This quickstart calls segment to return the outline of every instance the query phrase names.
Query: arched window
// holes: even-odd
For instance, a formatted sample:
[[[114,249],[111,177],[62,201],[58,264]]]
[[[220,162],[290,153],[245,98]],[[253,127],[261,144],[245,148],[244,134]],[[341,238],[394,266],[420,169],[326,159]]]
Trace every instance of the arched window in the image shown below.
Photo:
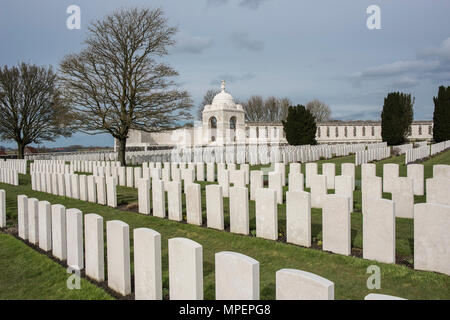
[[[418,132],[419,130],[419,135],[422,135],[422,126],[419,125],[419,129]]]
[[[432,126],[429,126],[428,129],[428,134],[431,135],[432,135]]]
[[[344,136],[347,137],[348,135],[348,129],[346,126],[344,129]]]
[[[272,128],[274,129],[274,138],[277,138],[278,134],[278,128],[276,127]]]
[[[265,137],[268,138],[269,136],[269,132],[268,127],[265,127]]]
[[[374,126],[372,126],[371,131],[372,136],[375,136],[375,131]]]
[[[230,118],[230,129],[232,130],[236,130],[236,116],[235,118],[234,116]]]
[[[256,137],[259,138],[259,127],[256,127]]]
[[[356,133],[357,131],[356,127],[353,127],[353,136],[356,137]]]
[[[217,127],[217,119],[215,117],[211,117],[209,121],[210,125],[211,130],[212,129],[216,129]]]
[[[335,132],[335,136],[338,137],[339,135],[339,131],[337,126],[336,125]]]
[[[330,135],[330,129],[328,126],[327,129],[326,134],[328,138]]]
[[[364,126],[362,129],[362,134],[364,137],[366,133],[366,129]]]
[[[321,135],[321,129],[319,126],[317,130],[318,130],[317,133],[319,139]]]

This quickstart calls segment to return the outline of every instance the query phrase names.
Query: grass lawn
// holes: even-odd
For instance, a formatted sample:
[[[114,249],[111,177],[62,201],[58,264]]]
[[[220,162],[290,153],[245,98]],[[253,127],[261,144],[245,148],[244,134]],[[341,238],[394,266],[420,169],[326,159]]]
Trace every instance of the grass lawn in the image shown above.
[[[53,261],[45,255],[41,254],[21,241],[8,234],[0,233],[0,299],[48,299],[57,300],[80,299],[111,299],[111,296],[102,289],[92,284],[84,279],[81,279],[80,290],[68,290],[66,283],[68,276],[64,267]]]
[[[403,265],[391,265],[304,248],[277,241],[271,241],[248,236],[235,235],[228,232],[214,230],[120,210],[72,199],[52,195],[31,190],[29,175],[21,175],[20,180],[21,185],[17,187],[1,184],[0,188],[6,190],[8,225],[14,225],[17,220],[17,195],[23,194],[55,204],[60,203],[69,208],[78,208],[84,213],[96,213],[103,216],[105,220],[121,220],[129,224],[131,229],[141,227],[152,228],[162,234],[163,295],[168,296],[168,268],[167,239],[175,237],[185,237],[198,242],[203,246],[205,299],[214,299],[214,254],[221,251],[234,251],[250,256],[260,262],[261,299],[275,299],[275,271],[284,268],[292,268],[312,272],[335,282],[335,299],[362,299],[369,293],[381,293],[394,295],[410,299],[450,299],[450,276],[429,272],[416,271]],[[412,256],[412,222],[407,219],[397,219],[397,253],[404,256]],[[380,266],[382,277],[380,290],[369,290],[365,285],[369,276],[366,272],[367,267],[374,264]],[[359,211],[352,214],[352,246],[361,248],[362,243],[362,220]],[[118,192],[118,203],[123,205],[135,202],[137,198],[137,189],[119,187]],[[437,163],[450,163],[450,150],[425,162],[425,176],[430,177],[432,172],[431,165]],[[318,241],[321,237],[321,210],[313,209],[312,214],[312,228],[313,236]],[[28,263],[30,268],[40,270],[42,264],[41,259],[51,260],[36,252],[32,263]],[[401,156],[378,162],[377,167],[377,175],[381,175],[382,163],[391,162],[402,164],[405,159]],[[285,229],[284,206],[279,206],[279,228],[282,233]],[[334,162],[339,164],[345,162],[353,162],[354,158],[351,156],[318,162]],[[0,286],[0,299],[19,297],[13,290],[7,296]],[[251,227],[254,230],[254,203],[250,201]],[[5,272],[3,262],[8,260],[1,251],[0,274]],[[228,225],[228,200],[224,199],[225,218]],[[361,197],[358,189],[355,193],[356,209]],[[64,269],[54,264],[61,269],[59,277],[67,279],[67,275]],[[401,164],[400,175],[406,175],[406,167]],[[89,293],[79,293],[86,299],[93,298]],[[21,283],[23,292],[27,292],[28,284]],[[18,242],[17,246],[24,244],[11,237],[11,242]],[[55,282],[49,276],[43,275],[50,282]],[[357,166],[357,181],[360,176],[360,170]],[[337,165],[336,174],[340,174],[340,166]],[[52,286],[45,282],[42,287]],[[30,294],[30,298],[38,298]],[[65,287],[65,280],[61,285]],[[0,245],[5,246],[1,240]]]

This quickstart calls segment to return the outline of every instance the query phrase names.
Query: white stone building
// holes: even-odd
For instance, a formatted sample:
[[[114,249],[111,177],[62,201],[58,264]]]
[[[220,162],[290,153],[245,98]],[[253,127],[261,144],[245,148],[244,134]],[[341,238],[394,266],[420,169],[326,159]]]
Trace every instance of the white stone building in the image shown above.
[[[127,141],[127,148],[131,150],[137,150],[165,148],[177,146],[220,146],[232,144],[246,145],[257,144],[287,144],[282,124],[281,122],[273,123],[251,123],[245,122],[245,115],[242,105],[235,103],[233,97],[225,89],[225,82],[222,80],[222,91],[215,96],[211,105],[206,105],[203,110],[201,122],[196,122],[193,127],[185,127],[177,130],[154,133],[132,130]],[[334,144],[339,143],[362,143],[381,142],[381,121],[330,121],[328,122],[317,123],[316,139],[318,143]],[[433,125],[432,121],[414,121],[411,127],[411,132],[408,139],[414,141],[432,139]]]

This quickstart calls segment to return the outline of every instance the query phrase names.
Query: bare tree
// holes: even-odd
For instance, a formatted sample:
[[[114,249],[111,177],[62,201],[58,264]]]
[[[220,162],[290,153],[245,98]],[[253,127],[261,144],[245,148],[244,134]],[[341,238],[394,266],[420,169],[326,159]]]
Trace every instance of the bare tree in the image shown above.
[[[287,98],[282,98],[270,97],[264,100],[261,96],[256,95],[251,97],[246,101],[243,104],[246,120],[252,122],[278,122],[286,119],[287,114],[289,106],[293,103]]]
[[[60,94],[57,85],[57,77],[50,66],[49,68],[22,63],[18,66],[11,67],[5,66],[0,70],[0,137],[4,140],[16,141],[18,150],[18,158],[23,159],[25,147],[32,143],[39,143],[42,141],[53,141],[59,136],[71,136],[71,124],[70,110],[66,106],[61,103]]]
[[[134,9],[119,10],[101,20],[97,20],[89,28],[89,35],[85,42],[86,48],[79,53],[66,56],[60,64],[61,79],[64,87],[64,97],[75,107],[77,123],[82,131],[92,134],[109,133],[119,142],[119,159],[122,165],[126,165],[125,157],[126,143],[130,130],[140,130],[148,132],[157,132],[181,127],[184,121],[191,118],[189,110],[193,106],[188,93],[179,89],[172,78],[179,75],[173,68],[157,60],[168,54],[167,47],[174,44],[173,36],[176,32],[176,28],[169,27],[161,9]]]
[[[315,99],[307,103],[306,108],[308,110],[312,113],[316,120],[316,122],[322,122],[331,120],[331,110],[329,106],[325,103],[317,99]]]
[[[212,102],[215,96],[219,93],[220,93],[220,90],[216,89],[209,89],[205,94],[201,103],[198,110],[197,118],[200,122],[202,119],[202,112],[205,105],[209,105],[213,103]]]

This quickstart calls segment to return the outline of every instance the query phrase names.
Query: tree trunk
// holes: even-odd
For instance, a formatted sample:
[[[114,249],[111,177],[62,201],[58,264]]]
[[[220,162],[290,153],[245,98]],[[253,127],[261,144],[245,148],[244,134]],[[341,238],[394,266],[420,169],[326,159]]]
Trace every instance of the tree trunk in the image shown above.
[[[126,138],[120,138],[122,139],[118,139],[119,148],[118,153],[118,160],[120,161],[121,165],[122,166],[126,166],[126,159],[125,155],[126,147]]]
[[[18,159],[24,159],[24,153],[26,145],[22,142],[17,142],[18,147],[17,156],[18,154]]]

